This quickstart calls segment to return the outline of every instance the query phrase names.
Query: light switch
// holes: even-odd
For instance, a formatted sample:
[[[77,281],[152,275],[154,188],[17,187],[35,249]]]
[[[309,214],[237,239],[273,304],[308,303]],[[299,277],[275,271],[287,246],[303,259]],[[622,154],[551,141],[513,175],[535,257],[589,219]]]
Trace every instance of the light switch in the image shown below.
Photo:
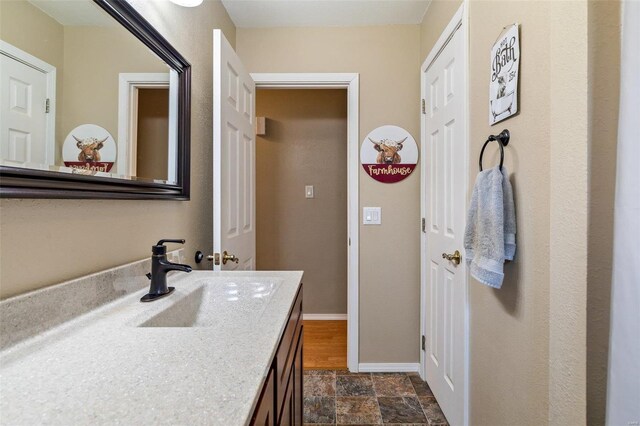
[[[308,185],[306,186],[305,187],[305,194],[306,198],[314,198],[314,188],[312,185]]]
[[[381,224],[381,207],[363,207],[363,225],[377,225]]]

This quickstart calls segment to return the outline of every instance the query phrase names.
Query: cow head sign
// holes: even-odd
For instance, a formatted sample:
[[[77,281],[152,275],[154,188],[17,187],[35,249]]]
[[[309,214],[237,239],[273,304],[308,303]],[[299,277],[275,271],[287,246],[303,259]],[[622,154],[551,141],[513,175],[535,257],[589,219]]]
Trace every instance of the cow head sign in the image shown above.
[[[377,142],[371,138],[367,138],[374,144],[374,147],[379,153],[376,159],[377,164],[396,164],[401,162],[401,156],[397,153],[403,148],[403,144],[407,138],[406,136],[403,140],[397,141],[389,139],[383,139]]]
[[[396,183],[408,177],[415,169],[418,159],[418,150],[415,141],[407,131],[397,126],[387,125],[375,129],[368,135],[361,147],[361,162],[365,172],[375,180],[385,183]]]
[[[83,162],[99,162],[101,158],[99,151],[104,145],[104,142],[109,138],[107,137],[101,140],[94,137],[90,137],[82,139],[77,138],[75,135],[72,135],[77,142],[77,146],[80,150],[78,157],[78,161]]]
[[[66,138],[63,147],[63,161],[65,166],[71,168],[74,173],[91,174],[96,174],[102,172],[109,173],[116,160],[116,144],[113,138],[107,130],[99,126],[92,124],[84,124],[73,129]]]

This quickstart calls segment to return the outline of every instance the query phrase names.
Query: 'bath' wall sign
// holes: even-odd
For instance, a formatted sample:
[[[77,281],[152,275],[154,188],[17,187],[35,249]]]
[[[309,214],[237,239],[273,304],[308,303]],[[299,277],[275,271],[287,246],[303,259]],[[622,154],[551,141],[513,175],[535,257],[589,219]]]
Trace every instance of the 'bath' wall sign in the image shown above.
[[[361,147],[361,163],[366,173],[374,179],[383,183],[396,183],[408,177],[414,170],[418,161],[418,149],[415,141],[411,135],[403,128],[391,125],[386,125],[374,129],[364,140]]]
[[[491,50],[491,71],[490,86],[489,124],[493,125],[517,113],[518,111],[518,83],[520,52],[519,41],[519,24],[513,24],[504,28]]]

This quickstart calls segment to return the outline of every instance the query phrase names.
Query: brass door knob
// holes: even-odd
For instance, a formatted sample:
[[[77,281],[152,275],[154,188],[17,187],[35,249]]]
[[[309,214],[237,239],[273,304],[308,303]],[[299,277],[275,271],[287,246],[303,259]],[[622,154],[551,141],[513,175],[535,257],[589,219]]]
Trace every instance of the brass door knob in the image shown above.
[[[460,264],[461,260],[461,256],[460,252],[457,250],[452,254],[442,253],[442,258],[451,261],[457,265]]]
[[[223,265],[227,265],[225,264],[229,261],[233,262],[237,264],[239,261],[239,260],[236,256],[232,254],[228,254],[227,251],[225,251],[223,252],[222,261]]]

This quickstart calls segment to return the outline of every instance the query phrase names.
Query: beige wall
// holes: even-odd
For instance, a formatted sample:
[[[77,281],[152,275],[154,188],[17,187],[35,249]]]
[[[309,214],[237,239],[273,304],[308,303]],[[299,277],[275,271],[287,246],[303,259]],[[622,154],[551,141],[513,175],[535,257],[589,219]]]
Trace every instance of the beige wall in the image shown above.
[[[590,132],[588,122],[589,100],[588,35],[588,2],[552,2],[550,8],[550,33],[549,54],[551,58],[549,70],[550,78],[549,90],[552,97],[550,107],[550,138],[551,144],[550,167],[550,210],[549,365],[549,422],[553,425],[582,424],[586,423],[586,333],[588,201],[588,179]]]
[[[548,411],[549,273],[549,170],[550,152],[549,129],[550,124],[549,105],[552,100],[548,88],[550,81],[549,72],[539,72],[549,68],[549,6],[543,2],[503,2],[498,8],[494,2],[472,2],[469,9],[470,23],[470,155],[469,173],[471,189],[478,171],[477,161],[483,143],[489,134],[495,134],[508,127],[513,138],[505,151],[505,164],[513,186],[517,219],[517,249],[515,262],[505,264],[505,278],[501,290],[494,290],[471,279],[469,283],[470,307],[470,415],[476,425],[546,424]],[[519,104],[520,114],[492,127],[488,123],[488,83],[490,79],[489,51],[502,27],[514,22],[521,22],[521,48]],[[487,163],[500,161],[495,146],[484,155]]]
[[[219,1],[208,1],[196,9],[179,7],[165,0],[153,2],[135,0],[134,4],[188,60],[192,66],[191,183],[191,201],[111,201],[89,200],[36,200],[0,199],[0,297],[3,298],[150,256],[150,246],[162,237],[187,238],[186,253],[193,253],[198,249],[205,251],[212,247],[211,223],[212,219],[211,125],[212,85],[212,28],[222,28],[231,44],[235,45],[235,27]]]
[[[451,19],[462,4],[462,0],[433,0],[429,5],[422,22],[420,29],[421,44],[420,45],[420,59],[424,61],[437,41]]]
[[[419,137],[419,25],[414,25],[344,28],[311,28],[237,29],[237,52],[250,72],[360,72],[360,135],[361,139],[377,126],[393,124],[406,128],[418,141]],[[382,226],[360,226],[360,362],[417,362],[419,355],[419,246],[419,177],[416,173],[400,183],[386,185],[376,182],[360,170],[360,206],[382,206]]]
[[[138,125],[136,152],[137,156],[136,167],[136,176],[146,178],[167,179],[169,121],[168,117],[169,105],[169,89],[138,89]]]
[[[267,134],[257,138],[256,173],[256,221],[257,235],[256,248],[257,268],[261,270],[304,270],[304,311],[308,314],[347,314],[347,161],[347,90],[275,90],[264,89],[256,91],[256,115],[267,117]],[[314,185],[314,199],[305,199],[305,185]]]
[[[106,129],[117,141],[118,137],[118,117],[119,73],[169,73],[169,67],[125,29],[118,26],[106,27],[67,26],[64,29],[64,88],[65,86],[62,120],[62,132],[57,142],[57,153],[61,156],[63,143],[68,133],[81,124],[96,124]],[[164,114],[168,115],[168,108]]]
[[[56,140],[60,140],[62,133],[62,104],[64,100],[63,91],[64,59],[64,27],[55,20],[25,0],[0,0],[0,39],[40,59],[56,68]],[[57,151],[56,160],[60,159]],[[32,30],[37,27],[37,31]]]

